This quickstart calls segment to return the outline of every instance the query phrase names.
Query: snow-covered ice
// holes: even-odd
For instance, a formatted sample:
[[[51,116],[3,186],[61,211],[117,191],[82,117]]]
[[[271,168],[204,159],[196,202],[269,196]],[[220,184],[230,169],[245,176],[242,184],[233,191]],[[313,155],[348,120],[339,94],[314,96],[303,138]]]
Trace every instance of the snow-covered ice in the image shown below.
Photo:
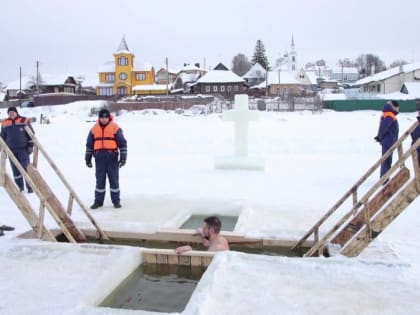
[[[221,119],[219,114],[188,117],[158,110],[123,112],[115,118],[122,128],[128,141],[128,164],[119,172],[123,209],[113,209],[107,193],[105,207],[91,212],[104,229],[140,232],[153,232],[163,228],[177,228],[190,214],[213,213],[240,216],[235,230],[251,237],[265,237],[297,240],[353,185],[380,156],[380,146],[372,139],[376,134],[381,113],[377,111],[333,112],[260,113],[260,119],[249,124],[249,153],[265,157],[266,165],[265,171],[219,170],[214,169],[214,156],[231,155],[234,149],[234,126]],[[420,218],[418,212],[420,201],[416,199],[359,257],[305,258],[271,257],[234,252],[218,253],[198,285],[183,314],[277,314],[418,314],[420,310],[420,248],[417,235]],[[70,244],[55,244],[34,240],[17,239],[18,235],[29,230],[29,226],[4,189],[0,189],[0,224],[14,225],[17,229],[0,238],[0,314],[143,314],[148,312],[110,309],[95,307],[104,294],[110,291],[141,262],[141,249],[131,247]],[[51,122],[47,125],[34,124],[35,134],[87,206],[92,202],[95,182],[93,170],[85,167],[84,158],[86,136],[95,118],[87,116],[91,107],[100,106],[100,102],[79,102],[66,105],[20,109],[22,115],[39,117],[41,113],[48,116]],[[67,202],[68,193],[41,158],[39,168],[62,201]],[[403,113],[398,116],[401,135],[415,120],[416,113]],[[89,222],[76,205],[72,215],[81,227],[91,227]],[[37,210],[39,205],[35,195],[27,195]],[[0,117],[6,117],[6,109],[0,109]],[[50,218],[46,225],[56,227]]]

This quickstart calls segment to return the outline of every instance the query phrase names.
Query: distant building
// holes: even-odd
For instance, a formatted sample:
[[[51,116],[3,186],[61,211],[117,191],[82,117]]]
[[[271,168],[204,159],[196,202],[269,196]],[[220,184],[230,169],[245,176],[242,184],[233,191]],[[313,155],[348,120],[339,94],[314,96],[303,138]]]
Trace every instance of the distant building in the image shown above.
[[[139,93],[142,85],[153,85],[155,81],[155,73],[154,69],[151,65],[144,63],[140,64],[134,63],[134,54],[129,51],[125,38],[123,37],[117,51],[113,54],[114,60],[106,63],[100,68],[99,75],[99,83],[96,89],[96,94],[101,96],[122,95],[129,95],[135,93],[133,92]],[[165,90],[155,90],[155,93],[162,94],[166,93],[166,87]],[[134,86],[139,88],[133,90]]]
[[[244,79],[240,77],[230,70],[211,70],[201,77],[196,83],[191,86],[192,93],[198,94],[205,94],[220,95],[227,99],[233,99],[235,94],[243,94],[247,90],[247,86]],[[219,63],[217,67],[220,69],[222,68]]]
[[[6,86],[6,100],[21,99],[31,98],[34,94],[63,93],[69,93],[73,94],[78,93],[80,85],[74,76],[64,75],[54,75],[46,74],[42,75],[40,74],[38,78],[38,84],[36,78],[32,77],[24,76],[19,80],[14,81],[10,83]]]
[[[409,82],[418,82],[420,79],[420,63],[412,63],[398,66],[385,71],[380,72],[368,77],[359,80],[354,83],[353,86],[358,87],[362,92],[366,92],[380,94],[387,94],[396,92],[400,91],[403,84]]]
[[[173,89],[176,90],[182,90],[186,93],[190,92],[191,88],[191,86],[195,84],[203,75],[207,73],[207,71],[203,69],[201,69],[199,64],[189,65],[191,64],[184,64],[184,67],[178,72],[175,80],[173,84]]]
[[[283,96],[291,94],[296,95],[300,95],[305,90],[310,90],[310,85],[299,81],[296,76],[293,72],[269,71],[267,75],[267,80],[265,80],[258,85],[250,88],[250,94],[258,96],[258,94],[262,95],[266,94],[268,96]],[[257,89],[266,93],[256,93],[254,90]]]
[[[414,99],[420,99],[420,82],[407,82],[403,84],[401,89],[400,92],[404,94],[406,94]]]
[[[359,73],[357,68],[355,67],[336,67],[338,68],[333,68],[331,71],[330,78],[328,79],[333,80],[335,80],[342,83],[352,83],[356,82],[359,78]]]
[[[242,77],[248,85],[249,86],[254,86],[260,83],[265,80],[266,72],[266,71],[262,65],[257,62],[250,68],[246,74],[242,76]]]
[[[168,70],[164,67],[161,67],[156,73],[155,79],[155,83],[158,84],[171,84],[175,81],[177,73],[177,71],[169,69]]]

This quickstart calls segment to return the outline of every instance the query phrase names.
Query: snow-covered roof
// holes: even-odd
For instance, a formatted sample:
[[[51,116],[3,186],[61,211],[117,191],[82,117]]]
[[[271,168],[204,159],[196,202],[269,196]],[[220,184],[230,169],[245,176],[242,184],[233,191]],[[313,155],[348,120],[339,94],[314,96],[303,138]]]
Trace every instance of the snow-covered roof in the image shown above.
[[[41,80],[43,80],[39,83],[45,86],[48,85],[60,85],[64,84],[64,83],[68,77],[75,77],[72,75],[64,75],[46,74],[41,74]]]
[[[315,85],[317,84],[317,79],[318,77],[316,73],[312,71],[305,71],[306,75],[310,82],[310,84]]]
[[[233,83],[244,82],[244,79],[240,77],[231,71],[229,70],[210,70],[197,81],[197,83]]]
[[[98,72],[115,72],[115,62],[113,61],[108,61],[106,62],[98,68]]]
[[[20,79],[12,81],[6,84],[5,90],[19,90],[20,86],[20,82],[21,81],[21,89],[29,89],[33,84],[33,78],[29,76],[22,76],[20,81]]]
[[[280,72],[280,79],[279,76],[279,72],[277,71],[269,71],[268,74],[268,84],[267,83],[266,85],[266,81],[261,82],[257,87],[258,88],[265,88],[266,86],[267,85],[278,84],[282,85],[283,84],[300,84],[300,82],[295,78],[295,74],[291,72]]]
[[[170,87],[171,86],[164,84],[154,84],[150,85],[137,85],[132,88],[133,91],[145,91],[154,90],[152,91],[161,90],[166,90],[168,86],[169,89]]]
[[[129,49],[124,36],[123,37],[117,49],[116,53],[130,53],[129,50]]]
[[[178,74],[178,78],[180,78],[184,83],[187,82],[193,82],[197,81],[200,76],[200,74],[198,73],[190,73],[182,72]]]
[[[414,63],[403,65],[400,70],[400,66],[395,67],[388,70],[383,71],[356,81],[353,85],[361,85],[384,80],[391,77],[398,75],[400,73],[406,73],[414,71],[420,69],[420,62],[416,62],[418,63]]]
[[[420,82],[406,82],[402,85],[407,89],[408,93],[407,95],[411,96],[415,98],[420,98]]]
[[[253,65],[246,74],[241,77],[246,78],[260,78],[265,77],[266,70],[263,68],[261,64],[257,63]]]
[[[200,68],[193,64],[188,64],[184,66],[179,70],[182,71],[193,71],[191,70],[198,71],[205,71],[205,70]]]

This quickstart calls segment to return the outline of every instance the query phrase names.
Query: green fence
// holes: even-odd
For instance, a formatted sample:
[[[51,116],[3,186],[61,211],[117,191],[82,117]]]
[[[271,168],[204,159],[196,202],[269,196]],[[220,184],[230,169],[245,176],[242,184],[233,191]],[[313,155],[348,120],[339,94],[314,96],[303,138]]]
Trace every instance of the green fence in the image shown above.
[[[344,111],[367,110],[382,110],[387,100],[382,99],[378,100],[379,99],[373,99],[371,100],[329,100],[323,102],[323,109],[330,109],[338,111]],[[397,100],[400,105],[400,112],[416,112],[416,100]]]

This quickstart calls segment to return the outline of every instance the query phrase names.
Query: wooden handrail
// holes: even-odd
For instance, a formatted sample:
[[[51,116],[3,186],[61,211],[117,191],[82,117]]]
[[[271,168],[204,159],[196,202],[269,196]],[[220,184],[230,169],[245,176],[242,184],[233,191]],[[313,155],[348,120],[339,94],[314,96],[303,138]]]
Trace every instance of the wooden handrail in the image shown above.
[[[43,155],[51,167],[55,172],[64,185],[70,193],[68,204],[67,212],[70,216],[71,212],[72,203],[73,204],[72,200],[75,199],[79,205],[82,210],[96,229],[100,235],[102,239],[109,240],[107,236],[104,232],[99,226],[93,217],[89,212],[75,191],[66,179],[58,167],[51,158],[43,147],[38,140],[35,135],[29,127],[25,126],[25,130],[29,135],[38,149]]]
[[[410,135],[414,129],[418,126],[418,122],[416,121],[381,158],[377,160],[374,164],[328,211],[324,215],[319,221],[314,224],[311,228],[291,249],[294,250],[301,246],[305,240],[307,240],[314,233],[315,244],[305,255],[312,255],[321,248],[332,234],[334,234],[341,225],[348,220],[351,216],[356,214],[358,210],[378,188],[388,180],[394,171],[401,167],[404,167],[405,160],[415,153],[416,149],[420,146],[420,140],[413,144],[408,151],[404,155],[402,144]],[[396,148],[398,151],[398,161],[390,169],[387,173],[382,176],[374,186],[359,200],[357,200],[357,191],[360,185],[364,183],[378,168],[382,163],[386,159],[392,154]],[[352,197],[353,206],[351,210],[345,214],[323,238],[319,240],[319,229],[322,224],[330,218],[351,195]]]

